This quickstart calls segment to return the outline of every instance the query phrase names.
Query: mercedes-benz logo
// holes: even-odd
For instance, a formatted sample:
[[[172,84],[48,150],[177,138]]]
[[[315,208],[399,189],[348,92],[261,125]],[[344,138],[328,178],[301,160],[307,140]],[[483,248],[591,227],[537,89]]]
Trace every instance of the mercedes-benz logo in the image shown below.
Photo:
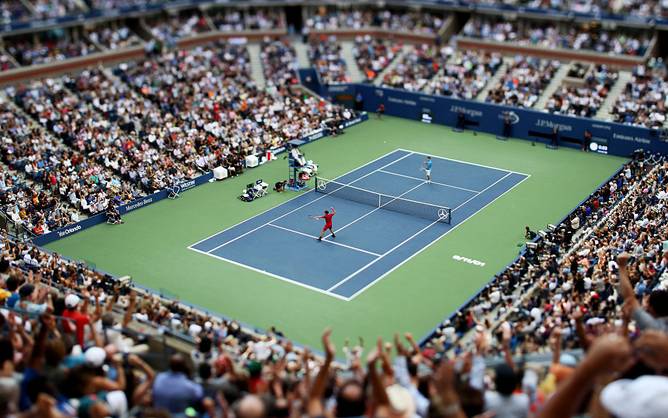
[[[317,188],[321,191],[325,191],[327,188],[327,183],[325,182],[318,182]]]
[[[447,219],[448,217],[448,212],[447,210],[443,208],[439,208],[437,213],[438,213],[439,220],[440,219]]]

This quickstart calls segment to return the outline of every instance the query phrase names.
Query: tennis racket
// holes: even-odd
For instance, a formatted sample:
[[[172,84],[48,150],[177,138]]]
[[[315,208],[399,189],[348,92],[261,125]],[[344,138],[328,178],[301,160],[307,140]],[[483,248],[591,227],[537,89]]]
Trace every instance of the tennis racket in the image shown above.
[[[319,216],[317,215],[308,215],[308,219],[309,218],[313,220],[319,220]]]

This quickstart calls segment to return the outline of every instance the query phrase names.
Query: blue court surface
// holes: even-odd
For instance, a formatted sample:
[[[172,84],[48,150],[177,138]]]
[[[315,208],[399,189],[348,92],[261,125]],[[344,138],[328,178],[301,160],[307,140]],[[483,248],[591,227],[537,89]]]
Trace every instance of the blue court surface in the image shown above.
[[[362,199],[319,192],[313,189],[254,217],[191,245],[189,249],[298,285],[347,301],[351,300],[404,263],[526,179],[529,175],[502,169],[433,156],[432,182],[426,183],[422,169],[426,155],[406,150],[396,150],[335,179],[339,183],[408,201],[424,203],[427,208],[450,208],[452,221],[448,224],[432,218],[403,213],[414,209],[388,210],[383,204],[359,203]],[[309,216],[321,214],[331,207],[336,209],[334,220],[335,239],[327,235],[321,243],[316,240],[324,224],[323,220],[315,221]]]

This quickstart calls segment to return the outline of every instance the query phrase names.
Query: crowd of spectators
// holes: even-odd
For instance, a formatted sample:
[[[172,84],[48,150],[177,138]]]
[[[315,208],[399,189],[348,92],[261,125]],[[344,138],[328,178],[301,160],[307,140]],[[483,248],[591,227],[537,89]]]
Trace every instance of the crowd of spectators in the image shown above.
[[[534,106],[540,97],[543,91],[552,79],[556,71],[561,64],[559,61],[542,59],[533,57],[517,56],[508,61],[508,70],[499,81],[498,85],[491,89],[485,101],[489,102],[514,106],[529,108]]]
[[[378,38],[374,38],[369,35],[355,37],[353,53],[359,68],[364,74],[368,82],[373,81],[396,57],[403,47],[401,43],[394,43]]]
[[[6,39],[4,41],[6,51],[13,56],[18,63],[23,66],[49,63],[75,57],[85,56],[95,52],[98,52],[94,45],[89,42],[83,37],[74,33],[66,32],[58,36],[54,33],[42,34],[35,40],[26,38]]]
[[[0,148],[2,162],[6,168],[0,186],[0,202],[3,211],[15,223],[36,234],[41,234],[80,220],[80,214],[89,203],[88,196],[92,199],[96,196],[100,187],[111,174],[95,162],[93,158],[76,152],[51,135],[36,128],[31,121],[20,114],[8,102],[1,102],[0,107],[0,130],[2,142]]]
[[[30,16],[28,9],[24,6],[20,0],[7,0],[0,3],[0,24],[8,24],[26,19]]]
[[[472,16],[461,31],[463,36],[494,40],[498,42],[511,42],[519,44],[544,48],[559,48],[579,50],[589,50],[601,53],[624,55],[643,56],[649,47],[651,38],[648,33],[643,32],[633,33],[620,30],[615,31],[605,30],[593,24],[560,26],[545,22],[546,23],[501,20]]]
[[[577,343],[576,322],[567,318],[578,308],[584,316],[587,327],[611,323],[621,318],[621,305],[613,302],[619,293],[615,285],[615,275],[618,270],[616,256],[626,250],[636,257],[636,272],[632,274],[640,296],[649,295],[653,288],[664,289],[666,284],[661,284],[661,277],[668,263],[668,253],[660,244],[668,238],[666,234],[665,203],[668,198],[668,165],[664,158],[653,156],[647,157],[640,153],[586,200],[566,219],[539,239],[535,248],[530,248],[492,282],[471,304],[445,323],[432,337],[429,344],[444,350],[461,349],[457,339],[480,324],[487,329],[493,322],[498,326],[507,322],[498,331],[510,325],[518,338],[512,344],[513,349],[525,353],[550,350],[549,333],[556,327],[571,328],[563,333],[563,342],[568,348],[583,347]],[[491,345],[499,354],[503,348],[495,338]]]
[[[56,136],[73,151],[71,157],[65,150],[63,156],[71,159],[63,161],[63,179],[59,180],[57,175],[49,180],[53,188],[57,190],[61,196],[67,196],[68,203],[87,214],[94,214],[105,210],[109,204],[115,200],[126,202],[142,195],[142,191],[137,184],[126,182],[121,179],[122,168],[130,169],[133,148],[129,146],[131,141],[121,136],[118,128],[96,110],[93,103],[88,103],[69,91],[65,86],[66,79],[34,80],[33,82],[6,90],[27,113]],[[80,160],[81,155],[90,157],[95,163]],[[143,191],[144,195],[150,188],[146,187]],[[78,173],[78,169],[85,170]]]
[[[313,66],[318,73],[323,84],[332,84],[350,82],[350,78],[346,71],[347,65],[341,54],[342,48],[335,36],[326,36],[322,35],[317,37],[310,37],[308,44],[309,49],[308,52],[309,58]]]
[[[434,94],[470,100],[475,99],[477,95],[481,92],[499,68],[503,62],[501,54],[496,53],[468,51],[457,51],[447,64],[446,63],[441,72],[429,81],[424,90],[425,93]]]
[[[599,65],[591,69],[593,70],[585,77],[582,85],[562,85],[552,96],[547,102],[545,108],[550,112],[583,117],[595,117],[600,108],[607,97],[610,90],[618,78],[618,72],[610,69],[604,65]]]
[[[116,49],[139,45],[142,41],[140,37],[127,26],[123,25],[118,27],[112,27],[106,26],[97,28],[89,33],[89,36],[92,41],[99,44],[108,49]]]
[[[170,46],[174,46],[175,42],[181,38],[188,37],[211,30],[204,15],[198,12],[180,14],[177,16],[155,18],[148,22],[152,36],[160,40]]]
[[[3,194],[3,203],[15,204],[11,211],[35,233],[44,233],[78,220],[76,212],[91,215],[194,177],[217,166],[225,166],[232,176],[243,172],[243,160],[248,155],[261,155],[268,149],[307,135],[334,121],[353,116],[351,112],[288,89],[295,81],[295,73],[273,73],[273,89],[259,91],[251,77],[248,52],[244,44],[221,43],[214,46],[187,51],[175,50],[135,63],[123,64],[112,70],[90,69],[76,76],[33,81],[5,91],[51,135],[28,128],[31,124],[8,111],[3,112],[3,161],[26,179],[42,187],[34,189],[21,187],[13,191],[14,178],[3,179],[11,193]],[[278,54],[267,58],[268,65],[276,67]],[[52,209],[61,202],[72,214]],[[57,220],[45,216],[45,211],[56,216]]]
[[[92,9],[105,10],[117,9],[127,7],[149,5],[163,3],[169,0],[84,0],[88,6]]]
[[[79,6],[78,0],[31,0],[30,2],[33,6],[35,10],[37,18],[46,19],[60,17],[75,13],[81,12],[82,10]]]
[[[274,328],[262,336],[245,330],[238,323],[217,318],[143,292],[54,254],[0,236],[0,301],[2,381],[2,413],[25,417],[167,416],[257,418],[287,416],[330,417],[405,417],[438,418],[455,417],[566,418],[580,415],[611,414],[620,417],[661,417],[668,409],[665,403],[668,338],[666,331],[668,297],[664,277],[668,256],[662,244],[667,236],[668,164],[636,158],[584,203],[579,210],[542,239],[471,303],[470,307],[447,322],[421,347],[410,334],[351,346],[347,343],[337,351],[328,328],[322,335],[322,357],[296,347]],[[150,327],[192,343],[190,351],[175,352],[138,330]],[[544,360],[532,360],[532,355],[543,352],[550,355]],[[474,335],[469,341],[462,338],[470,330]]]
[[[228,32],[250,30],[266,30],[279,29],[284,27],[283,18],[281,13],[273,9],[231,9],[227,8],[215,11],[210,14],[214,27],[218,30]]]
[[[422,11],[418,13],[414,12],[402,12],[376,9],[370,10],[362,9],[349,11],[337,9],[320,10],[308,17],[305,23],[306,28],[310,30],[358,29],[366,27],[376,27],[392,31],[397,31],[417,33],[428,35],[436,35],[444,22],[444,16]]]
[[[440,48],[432,45],[424,44],[414,46],[408,51],[403,56],[396,66],[384,75],[382,82],[382,86],[397,88],[412,91],[421,91],[427,84],[439,71],[443,66],[445,62],[455,51],[449,46],[444,46]]]
[[[471,3],[492,4],[507,6],[538,8],[555,10],[563,12],[571,12],[589,14],[610,14],[626,16],[631,15],[644,17],[663,16],[668,16],[668,6],[659,0],[629,0],[619,1],[597,0],[551,0],[547,2],[543,0],[472,0]]]
[[[0,54],[0,72],[5,71],[6,71],[15,67],[14,62],[10,57],[4,54]]]
[[[282,39],[273,40],[269,39],[263,39],[261,46],[261,53],[260,57],[262,62],[265,78],[277,86],[292,85],[300,83],[297,75],[298,65],[295,48],[293,48],[288,40]]]
[[[620,95],[611,113],[615,121],[623,123],[654,128],[662,128],[666,121],[666,110],[668,103],[668,70],[664,61],[658,58],[653,58],[645,65],[640,65],[634,68],[632,77]]]

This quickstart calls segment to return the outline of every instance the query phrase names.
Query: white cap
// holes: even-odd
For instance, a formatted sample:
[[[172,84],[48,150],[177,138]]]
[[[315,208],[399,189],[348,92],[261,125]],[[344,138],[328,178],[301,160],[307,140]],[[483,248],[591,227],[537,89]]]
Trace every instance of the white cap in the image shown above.
[[[601,402],[607,411],[619,418],[665,418],[668,413],[668,377],[652,375],[645,375],[634,380],[624,379],[615,381],[607,385],[601,393]]]
[[[80,300],[80,298],[76,295],[74,294],[70,294],[66,296],[65,300],[65,304],[67,308],[75,308],[78,304]]]
[[[85,351],[84,355],[85,359],[87,365],[94,367],[99,367],[103,365],[106,358],[106,352],[103,348],[97,347],[91,347]]]

